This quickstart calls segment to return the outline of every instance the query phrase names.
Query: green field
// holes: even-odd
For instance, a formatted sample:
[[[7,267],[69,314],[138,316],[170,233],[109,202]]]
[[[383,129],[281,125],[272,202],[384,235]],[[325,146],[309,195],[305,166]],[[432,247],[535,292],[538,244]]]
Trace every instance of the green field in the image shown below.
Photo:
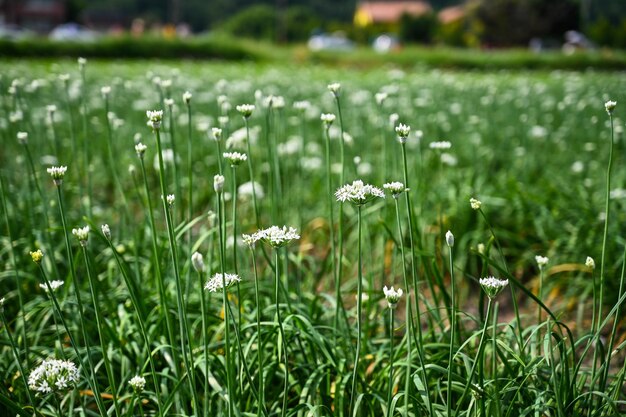
[[[624,131],[625,73],[509,70],[467,72],[370,66],[369,71],[308,65],[155,61],[88,61],[82,74],[76,61],[6,61],[0,62],[0,176],[2,187],[0,234],[0,298],[4,297],[0,333],[0,407],[10,415],[49,415],[346,416],[613,416],[626,414],[624,288],[626,176]],[[356,180],[381,188],[394,180],[410,190],[359,204],[337,201],[335,190]],[[45,359],[71,360],[81,372],[77,380],[42,389],[33,372]],[[299,236],[280,249],[259,241],[250,247],[242,236],[274,225],[295,227]],[[478,280],[489,276],[510,280],[503,292],[490,300]],[[236,272],[242,281],[223,290],[220,276],[215,294],[202,289],[212,276]],[[403,288],[397,308],[389,309],[382,287]],[[248,155],[242,165],[233,169],[221,153],[237,151]],[[146,110],[165,110],[158,130],[147,126]],[[53,166],[68,166],[61,184],[56,185],[46,170]],[[395,128],[401,123],[411,127],[406,144],[400,145]],[[237,105],[256,104],[249,119],[242,118]],[[214,192],[214,174],[225,175],[223,193]],[[57,279],[65,284],[48,293],[39,285]],[[133,390],[129,381],[136,376],[145,377],[145,388]],[[89,238],[73,236],[72,229],[90,226]],[[203,268],[193,268],[192,253],[203,254]],[[608,99],[618,103],[610,118],[604,107]],[[342,84],[336,98],[326,86],[335,82]],[[322,123],[321,114],[335,114],[333,125]],[[470,197],[483,202],[479,211],[470,207]],[[215,141],[213,127],[222,127],[222,140]],[[162,195],[175,195],[174,203],[162,202]],[[182,98],[186,90],[193,94],[188,106]],[[454,235],[453,247],[446,243],[447,230]],[[535,256],[550,258],[542,269]],[[587,257],[595,259],[595,270],[585,265]],[[28,254],[41,249],[43,259]]]

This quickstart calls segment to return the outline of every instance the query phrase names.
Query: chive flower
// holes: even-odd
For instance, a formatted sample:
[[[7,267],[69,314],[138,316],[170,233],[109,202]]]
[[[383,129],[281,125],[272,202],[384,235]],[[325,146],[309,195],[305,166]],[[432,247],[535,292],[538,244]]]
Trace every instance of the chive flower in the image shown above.
[[[392,183],[387,183],[383,184],[383,188],[391,193],[393,198],[396,199],[404,192],[410,190],[407,188],[405,188],[404,184],[400,182],[390,182]]]
[[[146,384],[146,382],[145,378],[137,375],[132,378],[128,382],[131,387],[136,394],[137,394],[141,393],[144,389]]]
[[[327,86],[328,90],[332,93],[335,98],[339,97],[341,88],[341,84],[336,82],[334,83],[332,83]]]
[[[160,129],[163,116],[163,111],[161,110],[148,110],[146,113],[149,122],[146,124],[154,130],[158,130]]]
[[[225,180],[224,176],[218,174],[214,176],[214,188],[215,192],[219,194],[223,192],[224,184]]]
[[[61,185],[65,174],[67,170],[67,166],[61,166],[57,167],[51,167],[47,169],[47,172],[52,176],[54,184],[58,186],[60,186]]]
[[[52,393],[62,393],[70,390],[78,383],[79,377],[79,371],[74,363],[70,361],[51,359],[47,359],[31,372],[29,376],[28,383],[30,389],[38,394],[44,395]]]
[[[191,98],[192,98],[192,94],[188,91],[185,91],[182,96],[183,100],[186,104],[190,104]]]
[[[252,114],[255,109],[256,108],[254,104],[242,104],[236,106],[236,110],[245,118],[243,119],[248,119]]]
[[[225,273],[223,278],[222,273],[216,273],[205,285],[204,289],[212,292],[216,292],[223,289],[223,283],[224,285],[223,279],[224,277],[226,284],[226,288],[228,288],[235,283],[240,282],[241,278],[236,274]]]
[[[452,248],[454,245],[455,241],[454,236],[451,231],[448,230],[445,236],[448,247]]]
[[[55,291],[63,285],[64,285],[64,281],[58,280],[52,280],[54,281],[49,281],[50,286],[49,286],[45,283],[41,283],[40,282],[39,287],[45,290],[46,292]]]
[[[482,288],[490,299],[494,299],[509,283],[508,279],[504,280],[499,279],[492,276],[488,277],[480,278],[479,282]]]
[[[609,101],[605,102],[605,109],[609,115],[613,115],[612,114],[617,104],[617,102],[616,101],[608,100]]]
[[[17,132],[17,138],[20,144],[26,144],[28,141],[28,134],[29,133],[20,131],[21,132]]]
[[[399,287],[398,290],[394,290],[394,287],[388,288],[386,285],[383,289],[384,294],[388,304],[389,309],[394,309],[396,308],[399,301],[403,294],[403,290]]]
[[[321,120],[324,124],[326,128],[329,128],[333,123],[336,119],[336,117],[334,114],[328,113],[329,114],[322,113],[320,117]]]
[[[228,162],[231,166],[231,167],[235,167],[239,165],[247,160],[247,156],[248,155],[237,152],[225,152],[224,151],[223,156]]]
[[[335,193],[337,200],[341,202],[350,202],[357,205],[363,205],[371,201],[377,197],[384,198],[385,196],[384,192],[379,188],[368,184],[364,184],[362,180],[356,180],[351,184],[347,184],[339,188]]]
[[[595,269],[595,262],[593,258],[588,256],[587,257],[585,263],[586,266],[591,269]]]
[[[535,255],[535,260],[540,270],[541,270],[546,266],[549,261],[549,259],[550,258],[538,255],[536,257]]]
[[[147,146],[140,142],[135,145],[135,150],[139,158],[143,158],[146,150],[147,150]]]
[[[408,137],[411,129],[410,126],[400,123],[399,125],[395,127],[395,130],[398,136],[398,141],[402,144],[406,143]]]
[[[76,228],[72,229],[72,234],[78,239],[80,243],[83,247],[87,245],[89,230],[90,232],[90,228],[88,225],[81,228]]]
[[[203,272],[205,267],[202,254],[196,251],[192,254],[191,258],[192,264],[194,268],[197,272]]]
[[[470,198],[470,205],[473,210],[478,210],[481,208],[482,202],[474,198]]]

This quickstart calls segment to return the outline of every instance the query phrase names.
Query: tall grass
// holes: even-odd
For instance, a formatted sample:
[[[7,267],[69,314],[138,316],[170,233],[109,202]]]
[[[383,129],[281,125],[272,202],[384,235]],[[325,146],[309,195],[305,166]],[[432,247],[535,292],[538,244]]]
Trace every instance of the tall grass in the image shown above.
[[[179,68],[134,64],[85,63],[59,83],[55,72],[72,72],[73,63],[0,64],[0,135],[5,146],[0,155],[3,233],[0,237],[0,314],[0,409],[22,416],[86,415],[371,416],[616,416],[626,413],[626,364],[623,311],[626,259],[622,210],[625,191],[610,184],[623,184],[626,174],[615,167],[623,163],[623,111],[619,104],[603,109],[601,91],[612,91],[620,104],[626,83],[618,74],[542,73],[475,74],[432,72],[416,77],[397,70],[347,73],[326,69],[181,64]],[[41,393],[28,387],[30,374],[43,360],[53,358],[70,360],[80,368],[81,378],[71,391]],[[455,145],[446,151],[431,149],[429,143],[445,138]],[[84,133],[100,139],[86,142],[74,130],[82,117]],[[160,111],[165,97],[183,97],[182,103],[167,101],[166,124]],[[404,124],[394,127],[380,122],[394,112]],[[172,148],[184,135],[186,131],[186,158]],[[393,199],[384,199],[376,186],[382,177]],[[301,225],[301,230],[260,226],[276,223]],[[104,95],[85,87],[89,85],[111,85]],[[406,297],[382,287],[400,283]],[[589,273],[596,262],[586,256],[600,258],[599,277]],[[70,240],[72,227],[88,225],[74,230],[80,246]],[[327,79],[346,80],[340,85],[325,86]],[[172,79],[165,90],[156,78]],[[253,105],[225,106],[225,100]],[[65,282],[52,291],[52,279]],[[305,97],[310,104],[289,105]],[[161,197],[161,210],[152,203]]]

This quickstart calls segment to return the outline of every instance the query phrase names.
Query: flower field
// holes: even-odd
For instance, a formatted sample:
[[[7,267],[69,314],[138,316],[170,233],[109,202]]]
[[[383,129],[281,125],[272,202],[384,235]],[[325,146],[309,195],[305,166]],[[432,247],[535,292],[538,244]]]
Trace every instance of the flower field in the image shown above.
[[[337,68],[241,63],[84,61],[7,61],[0,63],[0,194],[0,416],[455,416],[618,416],[626,414],[625,226],[626,218],[625,124],[626,80],[623,73],[540,71],[461,72],[386,68],[364,71]]]

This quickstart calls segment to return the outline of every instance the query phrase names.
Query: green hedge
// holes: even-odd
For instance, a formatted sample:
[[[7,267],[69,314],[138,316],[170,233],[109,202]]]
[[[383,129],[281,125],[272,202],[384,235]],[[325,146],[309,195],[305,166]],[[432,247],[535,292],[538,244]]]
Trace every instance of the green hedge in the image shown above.
[[[42,38],[33,38],[16,41],[0,40],[0,57],[66,57],[109,58],[190,58],[236,60],[259,60],[264,58],[263,53],[250,45],[228,37],[216,37],[210,36],[185,39],[167,39],[156,37],[148,37],[136,38],[126,36],[122,37],[105,37],[91,42],[61,41],[53,41]]]

